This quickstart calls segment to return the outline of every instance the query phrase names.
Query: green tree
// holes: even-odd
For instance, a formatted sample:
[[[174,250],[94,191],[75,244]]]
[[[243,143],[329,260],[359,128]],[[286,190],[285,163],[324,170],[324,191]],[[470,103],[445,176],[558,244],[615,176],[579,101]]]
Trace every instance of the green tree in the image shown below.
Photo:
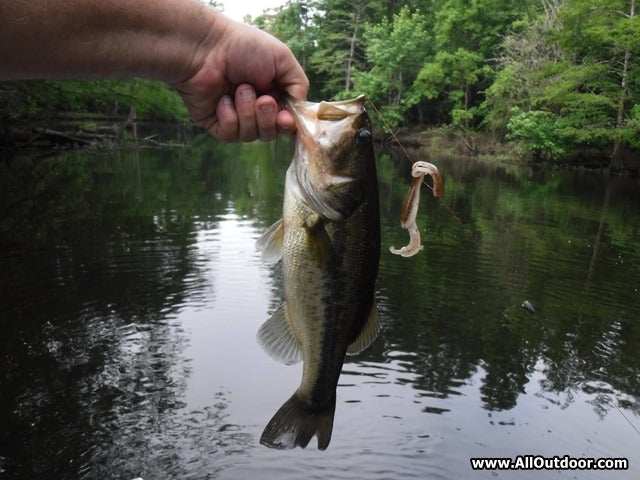
[[[498,0],[445,0],[436,13],[434,28],[436,53],[431,60],[425,63],[418,75],[415,87],[417,95],[414,101],[424,100],[437,103],[443,103],[451,123],[467,132],[478,125],[483,113],[484,90],[491,85],[495,74],[494,64],[503,36],[516,20],[531,9],[532,1]]]
[[[477,88],[480,81],[492,73],[492,69],[480,54],[461,47],[454,52],[440,51],[436,54],[432,61],[424,65],[417,77],[414,88],[420,97],[430,100],[438,100],[446,102],[452,123],[468,131],[474,118],[478,115]]]
[[[366,57],[369,68],[365,71],[357,71],[355,77],[355,86],[358,92],[366,92],[376,105],[382,105],[382,112],[387,122],[394,127],[402,122],[409,108],[416,103],[411,101],[415,96],[413,83],[421,66],[432,53],[430,46],[432,42],[427,26],[427,18],[420,12],[411,13],[409,7],[403,7],[400,13],[393,15],[392,22],[385,18],[376,25],[368,24],[362,34],[366,45]]]
[[[317,35],[314,19],[315,0],[290,0],[284,5],[264,12],[251,22],[255,25],[270,33],[285,43],[292,51],[304,69],[308,71],[309,63],[309,57],[313,50]]]
[[[589,75],[580,86],[582,92],[589,92],[593,101],[585,105],[590,111],[597,110],[601,123],[594,125],[585,125],[594,132],[593,137],[597,140],[601,139],[612,146],[614,156],[627,135],[628,119],[634,104],[640,102],[640,66],[637,61],[637,57],[640,52],[640,20],[637,14],[636,0],[571,0],[566,2],[560,13],[562,28],[558,35],[558,42],[572,57],[574,70],[586,69]],[[584,132],[584,125],[574,125]],[[576,111],[582,111],[580,107],[576,105]],[[603,125],[606,131],[601,133]]]
[[[132,107],[141,118],[160,120],[187,121],[189,117],[186,108],[177,93],[165,84],[157,81],[136,78],[125,80],[77,81],[21,81],[0,83],[0,120],[7,122],[25,118],[54,119],[62,112],[88,113],[115,116],[126,116]]]
[[[485,120],[489,128],[502,135],[506,134],[506,127],[514,111],[527,111],[534,108],[534,99],[539,96],[546,83],[539,76],[545,65],[566,62],[566,55],[556,42],[550,41],[551,36],[559,29],[558,14],[564,0],[541,0],[542,11],[526,15],[512,25],[512,29],[504,38],[496,63],[497,71],[493,83],[486,91],[485,109],[487,113]]]
[[[640,24],[637,17],[635,0],[544,0],[542,14],[505,38],[500,59],[501,69],[487,95],[488,120],[491,126],[499,130],[513,124],[512,112],[522,118],[547,120],[551,118],[562,120],[553,124],[559,129],[555,138],[563,144],[562,149],[568,151],[575,146],[597,148],[604,152],[609,151],[613,158],[622,144],[633,148],[638,131],[634,118],[634,106],[640,102],[640,69],[635,59],[640,51]],[[522,117],[528,111],[534,112],[534,116]],[[510,138],[526,138],[512,133]]]
[[[549,112],[537,110],[522,111],[515,107],[512,117],[507,125],[508,133],[507,138],[520,141],[523,148],[526,152],[538,158],[549,159],[556,158],[565,153],[565,147],[566,141],[562,135],[562,120]]]
[[[322,0],[317,2],[318,14],[315,19],[318,34],[316,48],[311,56],[311,67],[318,80],[318,90],[323,99],[331,98],[340,92],[352,93],[355,71],[364,69],[365,63],[363,32],[367,22],[377,23],[383,15],[384,4],[380,2],[362,2],[355,0]]]

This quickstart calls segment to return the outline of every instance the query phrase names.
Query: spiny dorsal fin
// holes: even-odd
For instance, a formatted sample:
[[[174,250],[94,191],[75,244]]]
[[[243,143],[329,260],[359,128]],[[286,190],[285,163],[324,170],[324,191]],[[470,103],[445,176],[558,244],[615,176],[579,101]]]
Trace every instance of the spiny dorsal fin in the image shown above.
[[[262,259],[267,262],[277,262],[282,256],[282,250],[284,235],[283,219],[280,219],[269,227],[257,241],[256,246],[262,253]]]
[[[303,357],[298,340],[297,340],[288,320],[286,303],[272,315],[259,329],[257,333],[257,341],[260,346],[272,359],[285,364],[292,364],[301,361]]]
[[[375,303],[370,312],[366,322],[358,336],[347,348],[347,354],[353,355],[362,352],[371,345],[376,338],[381,328],[379,313]]]

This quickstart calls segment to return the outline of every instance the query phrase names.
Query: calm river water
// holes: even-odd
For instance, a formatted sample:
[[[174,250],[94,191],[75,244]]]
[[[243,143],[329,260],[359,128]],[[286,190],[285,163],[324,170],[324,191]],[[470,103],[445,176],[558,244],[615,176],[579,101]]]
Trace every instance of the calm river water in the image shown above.
[[[384,330],[370,349],[347,360],[339,383],[333,438],[327,451],[317,451],[314,438],[306,450],[274,451],[258,444],[263,427],[298,385],[302,367],[276,364],[255,343],[256,330],[282,302],[280,268],[262,264],[254,245],[261,232],[280,216],[285,170],[293,151],[287,140],[276,144],[220,145],[201,137],[186,149],[70,153],[49,159],[15,158],[0,165],[0,477],[4,479],[307,479],[614,478],[640,478],[640,180],[585,173],[547,172],[416,154],[437,164],[446,178],[443,203],[423,192],[418,220],[425,249],[411,260],[391,255],[387,247],[404,245],[409,236],[398,226],[401,204],[409,183],[409,161],[380,152],[377,159],[381,198],[383,248],[377,292]],[[629,471],[472,471],[469,458],[522,456],[629,459]],[[520,306],[526,299],[537,310],[535,316]]]

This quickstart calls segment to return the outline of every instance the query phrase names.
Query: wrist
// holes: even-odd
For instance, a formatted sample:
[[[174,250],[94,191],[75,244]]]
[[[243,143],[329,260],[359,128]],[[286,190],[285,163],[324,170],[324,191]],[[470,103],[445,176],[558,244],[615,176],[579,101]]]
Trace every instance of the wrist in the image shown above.
[[[176,69],[168,76],[159,79],[173,85],[181,83],[192,78],[203,66],[207,57],[216,51],[216,47],[233,21],[208,5],[198,2],[198,8],[196,15],[198,27],[193,29],[193,23],[189,26],[185,37],[188,41],[184,44],[185,52],[177,57]]]

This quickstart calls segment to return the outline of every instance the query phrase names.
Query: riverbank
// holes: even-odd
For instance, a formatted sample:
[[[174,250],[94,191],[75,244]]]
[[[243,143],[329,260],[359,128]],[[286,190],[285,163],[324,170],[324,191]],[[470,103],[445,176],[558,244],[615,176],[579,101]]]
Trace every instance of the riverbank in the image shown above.
[[[173,122],[141,121],[131,115],[124,117],[97,115],[84,115],[64,114],[55,120],[39,121],[34,120],[8,123],[0,123],[0,152],[14,152],[27,151],[50,152],[92,148],[108,149],[132,144],[169,147],[184,145],[193,127],[191,125]]]
[[[547,165],[557,168],[571,168],[593,170],[604,170],[636,176],[640,175],[640,151],[634,151],[620,147],[612,158],[611,152],[606,152],[593,148],[583,148],[575,150],[568,154],[554,159],[545,159],[525,152],[514,142],[506,142],[496,135],[489,132],[473,132],[466,134],[461,131],[444,128],[415,127],[411,129],[402,129],[397,133],[397,137],[403,145],[422,150],[437,152],[469,159],[480,158],[489,159],[496,162],[538,166]],[[384,143],[395,143],[394,139],[390,136],[382,136]]]
[[[32,151],[53,153],[73,149],[107,149],[130,145],[140,145],[170,147],[185,146],[188,138],[197,129],[193,124],[176,122],[141,121],[134,116],[77,115],[79,114],[61,114],[57,120],[42,122],[33,120],[24,122],[0,123],[0,152]],[[593,149],[580,149],[555,159],[545,159],[525,152],[514,142],[506,142],[497,135],[487,132],[464,133],[459,130],[444,128],[428,128],[423,126],[399,130],[396,135],[402,145],[427,152],[436,152],[470,160],[481,158],[492,162],[513,164],[607,171],[635,176],[640,175],[640,152],[621,148],[613,158],[609,153]],[[388,134],[378,132],[376,136],[382,144],[394,145],[397,141]]]

